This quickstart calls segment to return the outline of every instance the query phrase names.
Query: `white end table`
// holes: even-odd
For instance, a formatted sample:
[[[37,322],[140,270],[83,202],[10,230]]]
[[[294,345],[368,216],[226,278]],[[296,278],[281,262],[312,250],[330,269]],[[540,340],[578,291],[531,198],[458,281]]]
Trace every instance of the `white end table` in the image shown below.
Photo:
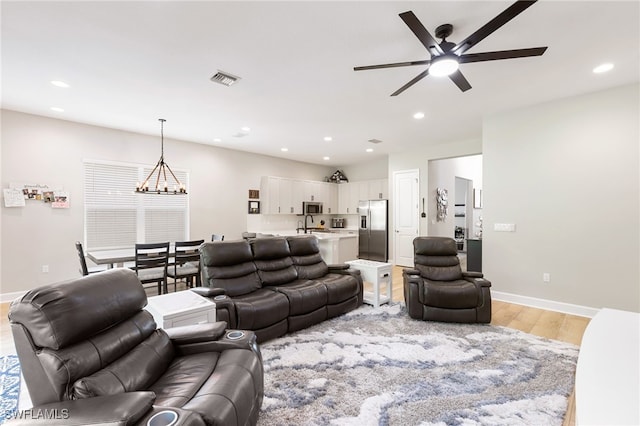
[[[152,314],[158,328],[169,328],[179,326],[216,322],[216,306],[214,302],[189,290],[176,292],[165,294],[148,298],[148,305],[144,308]]]
[[[372,292],[364,290],[364,302],[377,307],[384,303],[389,303],[392,299],[392,265],[393,264],[361,259],[345,262],[355,269],[360,270],[364,282],[372,284],[373,288]],[[386,291],[381,295],[381,286],[386,286]]]

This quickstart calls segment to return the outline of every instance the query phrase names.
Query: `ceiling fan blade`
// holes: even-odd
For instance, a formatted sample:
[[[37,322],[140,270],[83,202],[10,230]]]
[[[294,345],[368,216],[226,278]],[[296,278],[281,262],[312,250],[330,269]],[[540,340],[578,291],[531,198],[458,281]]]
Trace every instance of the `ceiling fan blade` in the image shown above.
[[[412,11],[407,11],[399,15],[400,17],[416,36],[430,53],[431,55],[432,53],[431,49],[435,49],[438,55],[444,54],[442,49],[437,42],[433,37],[418,19]]]
[[[456,54],[460,55],[481,41],[495,31],[504,25],[512,19],[534,4],[538,0],[518,0],[513,4],[478,30],[456,45],[452,50]]]
[[[419,74],[413,79],[407,83],[399,89],[390,95],[392,96],[396,96],[398,95],[428,75],[429,71],[428,69]]]
[[[474,54],[465,54],[460,56],[459,63],[468,63],[516,58],[539,56],[543,54],[546,51],[547,47],[539,47],[535,48],[530,48],[510,50],[478,53]]]
[[[376,65],[364,66],[354,67],[354,71],[368,70],[377,69],[400,67],[420,65],[426,65],[430,64],[431,60],[421,60],[419,61],[403,62],[397,63],[393,63]]]
[[[464,92],[470,89],[471,89],[471,85],[469,83],[463,75],[459,70],[458,70],[453,73],[449,75],[449,78],[459,87],[462,92]]]

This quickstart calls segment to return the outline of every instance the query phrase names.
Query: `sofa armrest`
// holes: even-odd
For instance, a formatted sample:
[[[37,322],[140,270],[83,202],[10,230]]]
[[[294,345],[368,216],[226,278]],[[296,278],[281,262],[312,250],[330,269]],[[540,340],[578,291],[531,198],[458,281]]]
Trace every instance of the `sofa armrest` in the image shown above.
[[[213,323],[198,324],[176,327],[165,329],[165,331],[174,345],[181,345],[200,342],[213,341],[217,340],[224,334],[227,324],[224,320]]]
[[[213,297],[226,294],[225,290],[221,288],[203,287],[194,287],[190,289],[190,290],[201,296],[206,297]]]
[[[331,273],[332,272],[342,270],[346,270],[350,268],[350,265],[345,263],[341,263],[343,264],[329,264],[327,265]]]
[[[417,269],[411,268],[404,268],[403,271],[403,276],[406,275],[420,275],[420,273]]]
[[[62,425],[66,426],[96,424],[107,425],[128,425],[137,423],[152,407],[156,397],[154,393],[149,391],[139,391],[75,400],[58,402],[40,405],[27,410],[18,411],[5,425],[30,425],[49,426]]]

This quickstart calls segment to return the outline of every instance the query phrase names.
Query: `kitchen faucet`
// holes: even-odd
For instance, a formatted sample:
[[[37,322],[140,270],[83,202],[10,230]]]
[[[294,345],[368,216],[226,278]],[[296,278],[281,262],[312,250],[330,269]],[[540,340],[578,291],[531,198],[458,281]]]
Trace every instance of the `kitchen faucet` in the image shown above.
[[[313,215],[307,214],[304,219],[304,233],[307,234],[307,228],[308,230],[307,223],[307,217],[309,217],[311,218],[311,222],[314,223]]]

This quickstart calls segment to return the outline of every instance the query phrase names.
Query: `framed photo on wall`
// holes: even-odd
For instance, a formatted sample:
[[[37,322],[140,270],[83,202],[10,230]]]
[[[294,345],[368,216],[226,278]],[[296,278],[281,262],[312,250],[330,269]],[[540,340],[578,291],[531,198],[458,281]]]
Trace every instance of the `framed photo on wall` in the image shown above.
[[[254,201],[250,200],[249,202],[248,200],[248,213],[251,214],[260,214],[260,201]]]

